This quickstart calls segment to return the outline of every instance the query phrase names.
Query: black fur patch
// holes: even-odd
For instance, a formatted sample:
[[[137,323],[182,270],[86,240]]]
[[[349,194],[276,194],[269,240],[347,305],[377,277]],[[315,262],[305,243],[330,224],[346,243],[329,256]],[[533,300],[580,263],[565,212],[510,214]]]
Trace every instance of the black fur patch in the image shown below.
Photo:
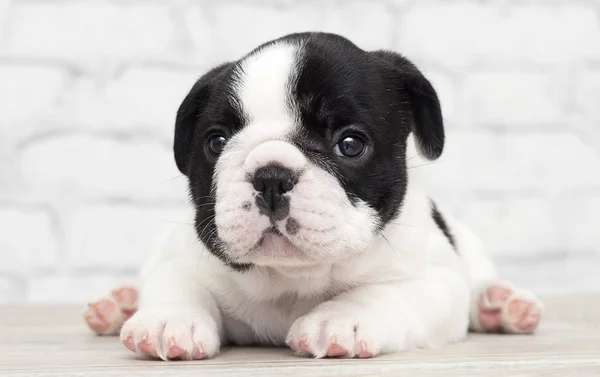
[[[407,136],[414,131],[428,157],[435,158],[441,154],[444,136],[439,103],[435,92],[429,83],[407,59],[395,53],[378,51],[368,52],[361,49],[346,39],[337,35],[322,33],[305,33],[289,36],[302,39],[303,50],[299,53],[298,76],[293,84],[291,104],[296,107],[301,118],[302,128],[293,141],[311,161],[337,177],[351,202],[361,200],[377,211],[381,227],[397,216],[405,196],[407,181],[405,156]],[[340,157],[334,153],[334,147],[345,135],[358,135],[367,142],[367,150],[361,157],[355,158]]]
[[[243,203],[241,208],[245,211],[251,211],[252,207],[252,203],[250,201],[246,201]]]
[[[447,238],[450,243],[456,251],[458,251],[456,247],[455,240],[445,220],[441,214],[437,209],[435,202],[431,201],[432,212],[432,216],[435,222],[440,229]]]
[[[300,228],[300,225],[298,221],[294,218],[291,217],[287,219],[286,226],[286,230],[288,234],[293,235],[297,234]]]

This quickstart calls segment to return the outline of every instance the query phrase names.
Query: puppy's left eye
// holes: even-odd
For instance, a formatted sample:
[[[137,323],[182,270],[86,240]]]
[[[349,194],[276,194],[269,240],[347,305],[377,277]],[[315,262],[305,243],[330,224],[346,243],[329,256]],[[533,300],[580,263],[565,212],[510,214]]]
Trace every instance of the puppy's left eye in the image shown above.
[[[227,141],[227,140],[223,135],[217,134],[209,137],[208,142],[208,146],[210,150],[210,152],[214,155],[219,155],[223,150]]]
[[[334,149],[335,153],[339,156],[352,158],[361,156],[365,152],[366,148],[366,142],[361,138],[357,136],[346,136],[335,145]]]

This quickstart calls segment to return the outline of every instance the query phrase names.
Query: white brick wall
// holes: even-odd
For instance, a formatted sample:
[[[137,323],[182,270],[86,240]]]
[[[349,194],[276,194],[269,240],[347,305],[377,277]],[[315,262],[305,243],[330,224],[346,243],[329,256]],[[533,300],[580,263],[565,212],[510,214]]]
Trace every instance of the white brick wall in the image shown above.
[[[409,56],[424,70],[439,91],[448,129],[448,150],[439,162],[422,167],[440,201],[471,224],[488,242],[489,249],[504,275],[541,292],[600,291],[600,152],[600,2],[593,0],[528,0],[519,2],[462,0],[324,0],[131,1],[29,0],[0,0],[0,301],[81,301],[99,294],[121,281],[128,282],[152,247],[152,235],[175,218],[186,204],[185,182],[175,168],[170,151],[175,110],[196,76],[218,62],[235,58],[261,42],[295,31],[320,30],[342,33],[364,48],[392,48]]]

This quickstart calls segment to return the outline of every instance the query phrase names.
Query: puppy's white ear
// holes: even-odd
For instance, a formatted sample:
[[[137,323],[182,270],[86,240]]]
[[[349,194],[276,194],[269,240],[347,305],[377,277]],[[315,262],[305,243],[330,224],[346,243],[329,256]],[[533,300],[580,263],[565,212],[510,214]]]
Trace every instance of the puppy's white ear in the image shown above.
[[[399,54],[393,52],[380,50],[370,53],[383,61],[396,72],[396,83],[401,102],[407,96],[411,107],[413,120],[411,127],[419,151],[426,159],[433,160],[439,158],[443,151],[445,136],[441,109],[438,97],[432,85],[410,61]]]
[[[176,164],[181,173],[188,176],[188,166],[194,135],[194,130],[204,109],[210,98],[211,92],[214,85],[219,76],[231,66],[231,63],[226,63],[214,68],[199,79],[192,88],[181,104],[177,112],[173,148]]]

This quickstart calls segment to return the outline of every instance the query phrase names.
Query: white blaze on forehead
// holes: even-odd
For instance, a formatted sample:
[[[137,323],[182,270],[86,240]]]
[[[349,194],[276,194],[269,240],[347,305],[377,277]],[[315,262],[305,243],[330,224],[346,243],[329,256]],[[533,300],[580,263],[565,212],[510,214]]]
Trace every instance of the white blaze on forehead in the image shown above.
[[[268,164],[269,163],[276,163],[281,165],[294,171],[298,171],[303,169],[307,162],[306,158],[304,155],[298,148],[287,142],[278,140],[271,140],[262,143],[251,151],[247,156],[244,162],[244,166],[247,171],[252,172],[259,168]]]
[[[251,128],[258,127],[262,128],[260,132],[264,137],[266,132],[272,138],[280,137],[288,133],[294,122],[293,111],[289,107],[288,100],[290,96],[290,83],[296,73],[296,52],[299,47],[289,44],[277,43],[266,47],[243,60],[239,72],[239,80],[235,87],[235,90],[243,111],[249,122],[247,126]]]

